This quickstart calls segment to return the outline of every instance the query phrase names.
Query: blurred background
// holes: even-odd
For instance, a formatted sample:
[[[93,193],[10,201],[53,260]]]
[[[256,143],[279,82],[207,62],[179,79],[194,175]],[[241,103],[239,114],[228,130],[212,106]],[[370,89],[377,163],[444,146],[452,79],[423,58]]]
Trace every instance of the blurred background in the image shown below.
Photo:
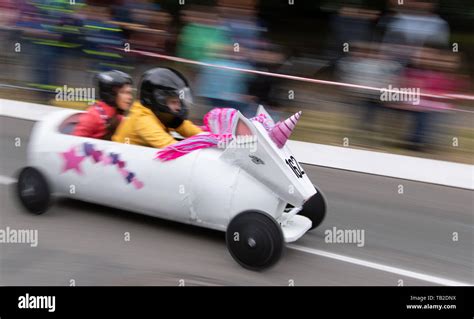
[[[180,0],[153,1],[5,0],[0,0],[0,98],[11,99],[81,109],[89,107],[85,101],[59,101],[55,99],[56,87],[91,88],[96,72],[113,69],[122,70],[132,75],[136,85],[145,70],[158,66],[171,66],[183,72],[190,80],[195,102],[191,117],[199,124],[203,115],[213,107],[235,107],[251,118],[255,113],[259,103],[265,105],[275,118],[284,118],[299,110],[304,113],[291,139],[372,150],[474,164],[474,92],[472,82],[474,71],[474,3],[470,0],[350,0],[341,1],[327,0],[212,0],[202,1]],[[170,60],[142,54],[148,52],[205,63],[378,88],[415,88],[430,96],[418,96],[418,103],[383,98],[380,90],[326,84],[216,68]]]

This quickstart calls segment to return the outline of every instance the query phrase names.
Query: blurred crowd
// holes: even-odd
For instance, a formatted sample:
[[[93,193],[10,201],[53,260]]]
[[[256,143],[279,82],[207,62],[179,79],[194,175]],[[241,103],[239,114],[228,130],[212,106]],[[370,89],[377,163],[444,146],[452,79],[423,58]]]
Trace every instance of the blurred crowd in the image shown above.
[[[468,78],[459,73],[462,55],[450,41],[450,31],[448,23],[435,13],[435,2],[424,0],[407,1],[401,6],[398,1],[392,0],[388,11],[384,13],[355,7],[342,7],[333,21],[333,41],[328,53],[329,59],[336,65],[338,78],[343,82],[364,86],[382,88],[393,92],[373,91],[365,89],[348,89],[349,93],[355,103],[361,107],[361,126],[369,131],[374,130],[374,122],[378,112],[390,112],[394,118],[401,112],[408,114],[413,122],[406,137],[408,148],[420,149],[430,142],[436,127],[436,120],[439,115],[454,108],[453,101],[434,97],[440,95],[459,93],[468,89]],[[343,51],[335,49],[342,43],[347,45]],[[401,92],[411,90],[413,94],[404,96]],[[434,96],[424,96],[420,94],[428,94]]]
[[[463,72],[466,58],[451,37],[450,25],[438,13],[437,0],[390,0],[383,4],[384,10],[370,7],[362,1],[339,1],[337,10],[328,15],[327,31],[325,35],[317,35],[312,29],[306,34],[295,34],[303,43],[306,37],[325,37],[324,46],[316,52],[302,54],[285,46],[285,39],[272,42],[272,31],[262,14],[258,0],[215,0],[212,5],[186,4],[181,5],[179,1],[172,7],[157,1],[16,0],[0,0],[0,40],[2,44],[0,55],[4,75],[1,82],[37,88],[39,92],[47,92],[65,84],[77,86],[90,86],[94,73],[106,70],[121,70],[138,77],[144,69],[164,63],[157,58],[141,55],[136,50],[168,55],[220,66],[322,78],[356,85],[360,87],[337,87],[337,94],[353,107],[341,110],[357,118],[352,129],[376,134],[385,127],[384,119],[410,118],[400,137],[405,147],[421,150],[432,143],[441,128],[442,117],[457,107],[455,100],[438,98],[433,96],[457,93],[470,94],[470,82],[467,72]],[[318,101],[318,95],[325,93],[326,87],[317,85],[233,70],[180,63],[179,67],[191,78],[194,95],[207,107],[233,107],[252,117],[258,104],[266,104],[277,113],[287,107],[305,107],[319,111],[319,105],[308,101]],[[419,89],[405,96],[395,93],[361,87],[371,87],[390,90]],[[15,64],[20,55],[21,66],[27,66],[22,77]]]

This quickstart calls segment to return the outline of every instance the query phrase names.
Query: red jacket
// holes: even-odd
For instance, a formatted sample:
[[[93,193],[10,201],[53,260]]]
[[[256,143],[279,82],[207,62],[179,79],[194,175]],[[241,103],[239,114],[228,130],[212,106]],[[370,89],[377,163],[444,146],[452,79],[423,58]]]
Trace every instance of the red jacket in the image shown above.
[[[78,123],[73,131],[73,135],[87,137],[102,139],[108,137],[110,140],[110,137],[117,125],[122,120],[122,116],[117,114],[116,109],[101,101],[99,101],[87,109],[87,112],[81,115]],[[113,120],[116,116],[117,122],[115,125]]]

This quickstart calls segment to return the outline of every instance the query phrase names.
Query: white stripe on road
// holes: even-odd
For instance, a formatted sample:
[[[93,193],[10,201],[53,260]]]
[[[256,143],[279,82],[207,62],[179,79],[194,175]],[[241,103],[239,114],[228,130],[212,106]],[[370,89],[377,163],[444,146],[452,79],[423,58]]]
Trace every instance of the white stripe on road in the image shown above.
[[[310,248],[297,245],[289,244],[288,248],[311,254],[329,258],[354,264],[361,266],[392,273],[399,275],[446,286],[471,286],[471,283],[466,283],[420,273],[399,268],[376,263],[333,253],[317,249]],[[0,184],[7,185],[17,182],[16,179],[6,176],[0,175]]]
[[[425,274],[394,267],[350,257],[329,252],[317,249],[309,248],[297,245],[289,244],[291,245],[287,245],[288,248],[312,254],[329,258],[354,264],[361,266],[392,273],[403,276],[412,278],[437,284],[447,286],[472,286],[472,283],[466,283],[452,280],[444,278]]]
[[[18,181],[14,178],[6,176],[0,175],[0,184],[7,185],[9,185],[17,182]]]

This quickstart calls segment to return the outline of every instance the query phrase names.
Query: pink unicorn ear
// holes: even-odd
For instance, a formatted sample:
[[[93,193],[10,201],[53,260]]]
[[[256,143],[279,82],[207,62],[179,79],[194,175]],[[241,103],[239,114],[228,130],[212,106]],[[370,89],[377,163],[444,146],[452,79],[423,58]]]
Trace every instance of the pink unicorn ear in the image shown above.
[[[234,129],[233,133],[235,137],[242,136],[254,136],[253,129],[252,131],[251,125],[252,125],[250,121],[246,118],[239,112],[238,111],[235,115],[233,127],[234,127]]]
[[[254,134],[252,132],[248,125],[244,121],[239,118],[237,124],[235,132],[236,137],[237,136],[250,136]]]
[[[269,133],[270,137],[274,141],[278,148],[282,148],[285,144],[289,138],[299,119],[302,113],[301,111],[300,111],[282,122],[278,122],[272,129]]]

